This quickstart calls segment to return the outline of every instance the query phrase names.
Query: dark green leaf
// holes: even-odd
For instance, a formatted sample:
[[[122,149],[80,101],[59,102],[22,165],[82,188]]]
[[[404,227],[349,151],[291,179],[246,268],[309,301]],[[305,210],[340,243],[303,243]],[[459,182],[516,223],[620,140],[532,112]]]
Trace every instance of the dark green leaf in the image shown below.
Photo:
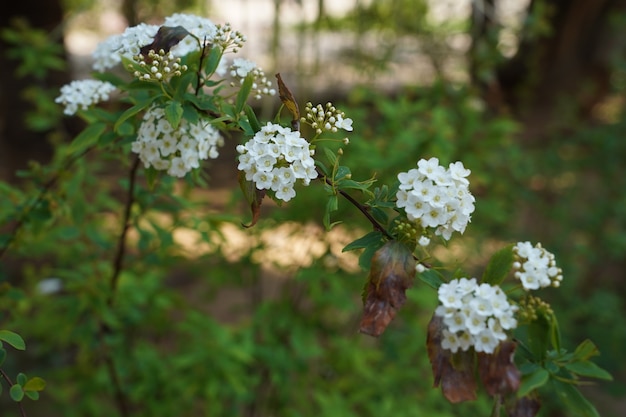
[[[244,111],[247,117],[251,127],[254,133],[255,133],[261,130],[261,126],[251,106],[247,105],[244,107]]]
[[[612,380],[613,378],[611,374],[594,363],[588,360],[584,360],[566,364],[565,367],[568,370],[576,374],[581,376],[600,379],[607,380]]]
[[[532,321],[527,327],[527,345],[532,354],[536,362],[542,360],[546,357],[548,349],[550,333],[550,324],[544,316],[539,316],[536,320]]]
[[[599,417],[599,414],[595,407],[583,396],[577,388],[570,384],[553,379],[551,382],[557,393],[559,399],[568,406],[573,416],[588,417]]]
[[[328,200],[326,206],[323,219],[323,223],[326,229],[330,230],[332,227],[330,220],[332,212],[336,211],[338,207],[338,199],[337,195],[330,195]]]
[[[0,342],[0,366],[3,364],[6,358],[7,354],[6,350],[2,347],[2,342]]]
[[[331,149],[324,147],[323,149],[326,157],[331,165],[334,166],[337,164],[337,157],[335,154]]]
[[[222,57],[222,52],[221,48],[217,47],[215,48],[211,48],[208,52],[205,62],[204,70],[207,76],[207,77],[211,75],[215,72],[219,65],[220,61]]]
[[[22,386],[23,386],[26,384],[27,380],[27,378],[25,374],[23,373],[19,373],[17,376],[17,383]]]
[[[336,181],[342,180],[343,179],[351,175],[351,171],[349,167],[345,166],[339,166],[337,169],[334,179]]]
[[[482,278],[482,282],[492,285],[500,285],[509,272],[512,266],[514,258],[513,255],[513,245],[511,244],[497,251],[491,258],[485,270]]]
[[[25,350],[26,346],[24,341],[22,337],[18,334],[8,330],[0,330],[0,340],[5,342],[12,346],[16,349],[21,350]]]
[[[22,388],[19,384],[14,384],[10,389],[10,396],[12,400],[18,402],[22,400],[24,396],[24,392]]]
[[[365,248],[363,252],[359,258],[359,265],[362,269],[366,270],[370,270],[371,266],[371,262],[374,255],[383,245],[384,241],[381,239],[379,242],[375,242]]]
[[[382,242],[383,234],[379,231],[375,230],[368,233],[345,246],[342,250],[342,252],[345,252],[358,249],[362,249],[374,244]]]
[[[418,279],[425,283],[434,289],[438,289],[444,282],[440,273],[433,269],[427,269],[423,272],[418,274]]]
[[[527,395],[532,391],[544,385],[548,382],[550,374],[546,369],[542,368],[538,368],[533,372],[529,374],[522,376],[522,380],[519,388],[517,392],[518,398],[523,397]]]
[[[37,401],[39,398],[39,392],[35,391],[25,391],[24,394],[29,398],[34,401]]]
[[[97,143],[100,137],[106,129],[107,125],[102,122],[99,122],[88,125],[82,132],[76,136],[67,149],[67,153],[72,154],[80,152]]]
[[[134,124],[133,124],[128,121],[124,121],[121,125],[119,125],[117,130],[116,133],[121,136],[129,136],[134,134],[135,133],[135,129]],[[111,141],[107,138],[106,142],[110,142]]]
[[[330,171],[328,167],[322,162],[318,160],[315,160],[315,163],[317,167],[325,177],[329,177],[330,175]]]

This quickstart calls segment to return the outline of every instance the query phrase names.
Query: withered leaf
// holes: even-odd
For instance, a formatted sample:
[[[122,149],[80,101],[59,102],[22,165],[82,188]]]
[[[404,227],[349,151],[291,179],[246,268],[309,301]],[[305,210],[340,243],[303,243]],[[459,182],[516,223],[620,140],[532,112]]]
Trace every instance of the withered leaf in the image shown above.
[[[510,404],[506,407],[507,412],[509,417],[535,417],[538,413],[541,407],[541,405],[538,399],[530,396],[524,396],[526,397],[516,398],[515,401]]]
[[[492,354],[478,353],[478,371],[483,384],[488,394],[492,396],[509,394],[517,391],[520,385],[521,375],[514,362],[514,355],[517,344],[512,341],[506,341],[501,343],[497,350]]]
[[[292,116],[291,126],[294,131],[299,131],[300,125],[300,115],[299,108],[295,99],[292,93],[283,81],[279,72],[276,75],[279,92],[279,96],[284,106],[288,109]]]
[[[145,57],[147,57],[150,50],[157,52],[161,50],[168,52],[183,39],[190,34],[184,27],[180,26],[171,27],[167,26],[161,26],[154,38],[152,43],[144,46],[140,49],[140,53]]]
[[[370,271],[364,297],[364,311],[360,325],[360,332],[377,337],[381,335],[389,324],[395,317],[397,312],[406,301],[405,291],[411,286],[415,271],[415,261],[410,250],[400,242],[390,241],[377,250],[372,258]]]
[[[466,352],[458,352],[454,355],[451,351],[446,350],[441,347],[443,325],[443,318],[433,315],[428,327],[427,340],[427,349],[433,373],[434,381],[434,387],[441,386],[442,392],[446,399],[452,403],[475,400],[477,397],[477,387],[476,380],[474,376],[474,367],[473,354]]]
[[[251,223],[246,225],[242,223],[242,226],[246,228],[253,227],[258,221],[260,217],[260,210],[263,198],[265,197],[266,191],[257,189],[254,183],[245,179],[245,173],[239,171],[238,179],[240,187],[248,203],[249,203],[252,214],[252,218]]]

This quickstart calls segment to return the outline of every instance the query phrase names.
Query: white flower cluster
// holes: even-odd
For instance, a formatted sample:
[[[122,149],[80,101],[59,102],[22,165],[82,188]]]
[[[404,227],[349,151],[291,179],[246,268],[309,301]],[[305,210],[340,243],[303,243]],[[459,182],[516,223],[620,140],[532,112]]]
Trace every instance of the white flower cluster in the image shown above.
[[[166,170],[169,175],[177,177],[183,177],[191,170],[199,167],[200,160],[213,159],[218,157],[218,147],[223,145],[223,139],[217,129],[209,123],[202,120],[195,124],[190,122],[183,118],[178,128],[174,129],[170,122],[166,119],[164,109],[157,107],[152,107],[145,113],[136,141],[132,143],[132,151],[138,154],[145,167],[153,167],[158,170]]]
[[[116,92],[116,88],[112,83],[95,80],[76,80],[62,87],[60,91],[61,95],[55,99],[55,102],[65,105],[64,114],[69,115],[73,115],[80,109],[85,110],[90,106],[109,99],[111,93]]]
[[[244,172],[246,180],[254,182],[258,190],[271,190],[275,193],[275,197],[286,202],[295,197],[294,185],[298,179],[305,185],[309,184],[311,180],[317,178],[313,156],[314,151],[309,149],[309,143],[297,132],[277,124],[267,123],[255,136],[243,145],[237,146],[237,150],[240,154],[238,169]]]
[[[563,279],[562,270],[556,266],[555,255],[543,248],[539,242],[533,247],[530,242],[519,242],[512,248],[517,258],[513,265],[516,270],[514,274],[516,278],[520,280],[525,290],[535,290],[541,287],[546,287],[551,286],[558,287]]]
[[[159,29],[158,25],[141,24],[127,28],[122,34],[114,35],[99,43],[92,55],[94,60],[93,65],[94,70],[102,72],[119,64],[123,58],[131,59],[139,54],[142,47],[151,44]],[[171,48],[171,52],[177,57],[182,57],[193,51],[198,50],[201,46],[198,41],[212,43],[216,36],[223,37],[223,33],[218,31],[218,27],[208,19],[189,14],[175,13],[165,19],[163,25],[172,27],[181,26],[196,38],[189,35],[182,39],[178,44]],[[234,41],[240,42],[242,35],[238,34]]]
[[[517,321],[514,316],[517,306],[511,305],[501,288],[484,283],[478,284],[475,278],[460,278],[441,285],[438,291],[438,297],[441,304],[435,311],[436,315],[443,318],[444,327],[443,331],[442,348],[456,353],[459,349],[466,351],[473,346],[476,352],[493,353],[500,342],[507,339],[506,330],[514,329],[517,325]]]
[[[348,131],[352,131],[353,129],[352,125],[353,121],[349,118],[345,118],[345,113],[339,110],[330,102],[326,103],[325,107],[320,104],[313,106],[311,102],[308,102],[305,107],[305,116],[301,118],[301,122],[309,124],[315,130],[317,134],[321,134],[324,131],[337,132],[339,128]]]
[[[425,228],[430,227],[435,229],[435,234],[449,240],[453,231],[463,233],[471,218],[471,214],[474,210],[474,203],[475,199],[468,189],[469,183],[466,177],[470,174],[470,170],[464,168],[462,162],[457,162],[450,164],[448,169],[440,166],[438,158],[432,158],[428,160],[422,159],[417,164],[418,168],[398,174],[400,185],[396,195],[397,199],[396,206],[400,208],[404,208],[408,219],[412,221],[417,221]]]
[[[144,81],[155,81],[159,82],[168,80],[172,76],[179,76],[189,68],[185,65],[181,65],[181,59],[174,57],[173,53],[160,50],[158,53],[150,49],[147,57],[139,55],[132,58],[137,62],[137,66],[129,65],[130,70],[136,69],[132,74],[137,78]]]
[[[273,96],[276,94],[276,90],[272,87],[272,83],[267,78],[263,70],[257,66],[254,62],[241,58],[235,58],[230,66],[230,75],[235,78],[239,78],[239,83],[242,84],[247,76],[251,74],[253,78],[252,94],[256,99],[260,99],[262,95]]]

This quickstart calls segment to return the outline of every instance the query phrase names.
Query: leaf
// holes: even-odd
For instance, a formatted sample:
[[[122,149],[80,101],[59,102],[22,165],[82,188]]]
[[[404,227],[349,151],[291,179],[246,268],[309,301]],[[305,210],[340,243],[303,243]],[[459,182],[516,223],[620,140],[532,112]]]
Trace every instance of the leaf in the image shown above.
[[[591,340],[586,339],[577,346],[574,352],[574,358],[578,360],[586,360],[592,357],[600,354],[599,350]]]
[[[18,334],[8,330],[0,330],[0,340],[5,342],[12,346],[16,349],[21,350],[25,350],[26,346],[24,341],[22,337]]]
[[[5,359],[6,359],[7,353],[5,349],[1,347],[2,346],[2,342],[0,342],[0,366],[4,363]]]
[[[607,380],[613,380],[612,375],[607,371],[592,362],[587,360],[578,361],[566,364],[565,367],[568,370],[576,374],[581,376],[600,379]]]
[[[514,258],[512,249],[514,245],[510,244],[493,254],[485,270],[482,278],[482,282],[492,285],[500,285],[503,280],[504,280],[511,269],[513,264]]]
[[[208,55],[205,61],[204,69],[207,77],[214,73],[218,67],[222,57],[222,52],[221,48],[217,47],[216,48],[212,48],[208,51]]]
[[[535,417],[538,413],[541,405],[538,399],[534,397],[524,396],[526,397],[519,398],[511,404],[507,404],[506,409],[509,417]]]
[[[30,379],[23,386],[23,390],[26,391],[41,391],[45,389],[46,384],[45,380],[39,377],[34,377]]]
[[[39,392],[35,391],[25,391],[24,394],[29,398],[34,401],[38,400],[39,398]]]
[[[130,118],[134,116],[145,109],[153,103],[153,98],[149,98],[151,99],[141,101],[133,106],[129,108],[120,115],[117,121],[114,125],[113,129],[116,133],[120,134],[120,128],[124,122],[125,122]]]
[[[372,259],[371,267],[366,288],[364,311],[360,325],[360,332],[376,337],[382,334],[406,300],[405,292],[412,284],[415,268],[415,261],[410,250],[404,245],[397,241],[390,241],[376,251]]]
[[[253,227],[258,221],[260,217],[260,208],[264,197],[266,192],[265,190],[258,190],[253,182],[245,180],[245,174],[240,170],[238,176],[240,188],[242,189],[244,196],[248,202],[250,206],[252,214],[252,219],[251,223],[247,225],[242,223],[242,226],[246,228]]]
[[[285,84],[279,72],[276,75],[279,92],[279,96],[284,106],[288,109],[292,116],[292,129],[295,131],[299,131],[300,112],[296,101],[292,93]]]
[[[506,341],[501,343],[498,349],[492,354],[478,353],[478,371],[482,382],[488,394],[492,396],[500,395],[501,396],[517,391],[520,385],[520,373],[513,361],[515,351],[517,344],[514,342]]]
[[[347,252],[353,250],[360,249],[364,248],[381,241],[383,236],[381,232],[377,230],[374,230],[346,245],[342,250],[342,252]]]
[[[244,108],[244,112],[246,115],[253,131],[253,134],[261,130],[261,126],[251,106],[247,105]]]
[[[573,415],[583,417],[601,417],[596,409],[580,392],[576,387],[568,383],[567,383],[552,379],[551,382],[557,393],[559,399],[568,406]]]
[[[420,280],[428,285],[434,289],[438,289],[444,282],[440,273],[432,269],[428,269],[421,273],[417,276]]]
[[[433,315],[428,327],[427,340],[427,346],[428,354],[432,369],[434,380],[434,387],[441,386],[442,392],[446,399],[452,403],[459,403],[465,401],[471,401],[477,399],[477,385],[474,377],[473,364],[473,356],[465,352],[454,354],[451,351],[441,348],[443,324],[443,318]]]
[[[147,57],[150,50],[152,50],[158,53],[161,49],[168,53],[171,48],[179,43],[183,39],[190,34],[184,27],[180,26],[171,27],[167,26],[161,26],[153,39],[153,42],[140,48],[140,52],[148,63]]]
[[[26,384],[27,380],[27,378],[25,374],[23,373],[19,373],[17,376],[17,384],[23,386]]]
[[[531,373],[522,377],[521,383],[519,388],[517,392],[517,397],[523,397],[527,395],[534,390],[544,385],[548,382],[550,373],[545,369],[540,367]]]
[[[166,119],[172,126],[174,130],[177,130],[180,124],[181,119],[183,114],[183,108],[182,104],[176,101],[171,101],[164,107],[165,115]]]
[[[330,195],[327,202],[323,218],[323,224],[327,231],[331,229],[333,225],[330,221],[331,217],[331,213],[338,209],[338,195]]]
[[[82,132],[77,135],[68,147],[66,151],[69,154],[73,154],[81,152],[91,146],[96,144],[103,133],[106,129],[107,125],[102,122],[96,122],[86,127]]]
[[[24,392],[22,388],[23,387],[18,384],[14,384],[10,389],[10,396],[13,401],[19,402],[23,399],[24,395]]]
[[[252,89],[253,81],[254,81],[252,75],[248,75],[244,80],[240,88],[236,98],[235,105],[235,115],[239,115],[243,110],[245,104]]]
[[[550,336],[550,324],[546,318],[542,315],[539,315],[537,319],[531,322],[527,327],[527,345],[536,363],[542,360],[546,357],[548,350],[548,344]]]
[[[334,166],[337,164],[337,157],[333,151],[331,149],[324,147],[323,150],[325,154],[326,157],[331,165]]]

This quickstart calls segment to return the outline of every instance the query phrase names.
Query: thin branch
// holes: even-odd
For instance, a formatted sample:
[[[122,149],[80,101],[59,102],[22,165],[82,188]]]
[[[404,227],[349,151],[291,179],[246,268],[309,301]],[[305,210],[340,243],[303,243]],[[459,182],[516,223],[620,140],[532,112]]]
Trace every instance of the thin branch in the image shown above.
[[[20,229],[25,225],[28,215],[33,208],[40,204],[47,192],[55,186],[61,175],[65,171],[74,163],[90,151],[96,147],[87,148],[87,149],[80,153],[75,155],[67,160],[64,165],[60,168],[54,176],[45,183],[33,201],[29,206],[29,207],[23,210],[20,217],[16,222],[4,246],[0,248],[0,260],[15,240]]]
[[[110,282],[110,292],[107,304],[113,306],[115,295],[123,265],[123,261],[126,249],[126,239],[128,231],[130,227],[130,218],[132,205],[134,201],[134,195],[136,176],[140,162],[139,158],[136,157],[129,174],[129,185],[124,213],[122,230],[118,239],[117,249],[113,264],[113,273]]]
[[[0,375],[6,380],[9,385],[10,388],[14,385],[10,378],[4,371],[5,370],[0,369]],[[17,401],[18,408],[20,412],[21,417],[27,417],[26,413],[23,407],[22,401]]]

